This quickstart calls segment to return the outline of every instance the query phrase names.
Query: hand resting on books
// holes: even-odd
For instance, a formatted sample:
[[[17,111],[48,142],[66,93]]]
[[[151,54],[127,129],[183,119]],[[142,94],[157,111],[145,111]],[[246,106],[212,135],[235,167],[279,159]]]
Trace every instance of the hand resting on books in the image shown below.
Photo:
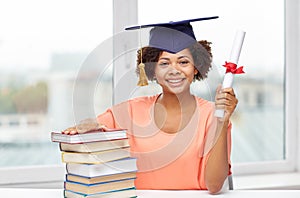
[[[78,124],[74,126],[68,128],[62,131],[63,134],[68,134],[72,135],[80,133],[84,133],[92,131],[109,131],[109,130],[106,126],[101,124],[96,121],[96,119],[89,118],[84,120],[83,120]]]

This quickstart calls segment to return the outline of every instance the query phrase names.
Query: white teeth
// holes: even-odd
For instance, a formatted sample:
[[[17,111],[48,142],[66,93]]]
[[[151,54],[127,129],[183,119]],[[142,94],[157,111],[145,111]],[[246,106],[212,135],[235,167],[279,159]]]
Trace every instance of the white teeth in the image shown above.
[[[182,79],[179,79],[175,80],[167,80],[171,83],[177,83],[182,81]]]

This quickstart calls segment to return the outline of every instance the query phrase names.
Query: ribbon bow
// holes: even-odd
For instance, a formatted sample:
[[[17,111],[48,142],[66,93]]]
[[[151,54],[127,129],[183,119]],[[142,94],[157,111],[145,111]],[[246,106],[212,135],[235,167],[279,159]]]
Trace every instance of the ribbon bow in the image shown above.
[[[243,66],[241,66],[237,68],[237,65],[234,63],[229,62],[225,61],[225,65],[222,66],[226,67],[226,73],[230,73],[229,72],[233,74],[238,74],[245,73],[243,70]]]

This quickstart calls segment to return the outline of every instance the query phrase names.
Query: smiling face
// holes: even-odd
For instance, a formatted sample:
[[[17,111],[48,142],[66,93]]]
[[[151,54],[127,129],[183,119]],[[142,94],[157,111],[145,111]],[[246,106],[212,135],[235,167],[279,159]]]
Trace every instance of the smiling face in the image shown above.
[[[194,75],[199,71],[195,70],[193,57],[188,49],[185,49],[175,54],[163,51],[160,56],[156,65],[155,70],[155,76],[157,81],[162,87],[164,93],[180,94],[188,91],[189,93],[190,85],[194,79]]]

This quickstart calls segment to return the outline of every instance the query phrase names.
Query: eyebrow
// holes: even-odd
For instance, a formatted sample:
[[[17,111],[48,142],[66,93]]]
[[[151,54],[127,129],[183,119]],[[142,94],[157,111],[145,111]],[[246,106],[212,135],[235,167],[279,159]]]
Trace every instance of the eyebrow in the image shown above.
[[[178,59],[185,58],[192,60],[190,59],[192,58],[186,55],[181,55],[183,56],[179,56]]]
[[[192,58],[186,55],[181,55],[183,56],[180,56],[176,59],[188,58],[186,59],[192,60]],[[157,60],[163,60],[161,59],[166,60],[170,60],[170,58],[166,57],[161,57]]]
[[[170,58],[165,57],[161,57],[157,60],[163,60],[161,59],[166,60],[170,60]]]

